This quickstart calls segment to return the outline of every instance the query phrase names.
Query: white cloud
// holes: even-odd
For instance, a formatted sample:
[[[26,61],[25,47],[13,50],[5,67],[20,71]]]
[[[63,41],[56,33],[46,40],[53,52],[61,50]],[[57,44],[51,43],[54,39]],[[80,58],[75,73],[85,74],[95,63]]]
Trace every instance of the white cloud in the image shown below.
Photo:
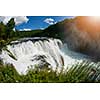
[[[1,21],[5,24],[7,24],[10,19],[13,18],[14,18],[15,24],[18,25],[23,23],[27,23],[29,19],[25,16],[0,16],[0,23]]]
[[[41,28],[39,29],[44,30],[44,28]]]
[[[25,16],[16,16],[15,18],[15,22],[17,25],[22,23],[26,23],[30,20]]]
[[[50,25],[55,24],[56,23],[54,19],[50,18],[46,18],[44,21],[44,22],[49,24]]]
[[[23,28],[25,29],[20,29],[20,31],[31,31],[33,29]]]

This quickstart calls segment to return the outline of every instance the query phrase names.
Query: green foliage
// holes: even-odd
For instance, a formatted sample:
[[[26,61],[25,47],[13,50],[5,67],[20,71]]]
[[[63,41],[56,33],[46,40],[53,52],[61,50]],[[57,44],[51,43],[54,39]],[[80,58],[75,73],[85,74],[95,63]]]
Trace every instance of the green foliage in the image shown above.
[[[16,83],[21,81],[21,80],[20,76],[12,65],[2,65],[4,66],[0,65],[0,82],[3,83]]]
[[[5,26],[5,23],[4,25],[2,21],[0,24],[0,39],[6,40],[10,38],[14,35],[14,33],[13,29],[15,26],[14,18],[12,18]]]
[[[70,66],[70,69],[66,69],[66,70],[62,68],[60,71],[56,70],[52,70],[52,68],[48,68],[46,67],[42,69],[38,68],[40,67],[35,67],[34,69],[32,68],[28,70],[26,75],[21,74],[21,75],[18,73],[12,65],[2,65],[4,64],[0,63],[0,82],[3,83],[18,83],[16,82],[21,83],[95,83],[100,82],[100,68],[99,64],[90,64],[90,62],[83,61],[82,63],[78,63],[72,66]]]
[[[26,31],[16,31],[16,34],[19,34],[15,37],[21,38],[30,37],[39,37],[43,35],[42,32],[42,30],[38,29],[39,30]]]
[[[13,30],[15,26],[14,18],[13,18],[7,23],[6,28],[6,32],[7,38],[9,38],[13,36],[14,32]]]
[[[5,40],[6,38],[6,34],[5,36],[6,30],[6,25],[2,24],[4,23],[2,21],[0,24],[0,40],[3,39]]]

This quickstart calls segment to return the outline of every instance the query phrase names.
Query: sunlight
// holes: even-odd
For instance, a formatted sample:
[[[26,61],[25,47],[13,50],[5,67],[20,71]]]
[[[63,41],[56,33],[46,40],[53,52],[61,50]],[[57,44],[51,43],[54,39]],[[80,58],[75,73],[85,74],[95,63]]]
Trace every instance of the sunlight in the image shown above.
[[[90,16],[89,18],[93,21],[100,22],[100,16]]]

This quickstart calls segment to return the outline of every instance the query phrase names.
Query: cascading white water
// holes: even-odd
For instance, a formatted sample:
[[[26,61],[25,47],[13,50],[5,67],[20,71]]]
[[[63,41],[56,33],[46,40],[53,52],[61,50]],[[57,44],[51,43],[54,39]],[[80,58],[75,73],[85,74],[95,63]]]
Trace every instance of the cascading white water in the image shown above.
[[[2,58],[4,63],[9,63],[13,64],[18,72],[21,73],[26,74],[28,68],[31,67],[35,67],[33,66],[37,65],[41,67],[47,64],[53,68],[54,70],[56,67],[61,68],[63,65],[66,68],[69,64],[73,64],[77,62],[75,61],[79,61],[86,58],[84,55],[77,53],[73,52],[68,49],[66,44],[62,45],[64,44],[58,39],[38,39],[37,41],[33,41],[37,39],[32,38],[26,38],[28,39],[24,39],[17,41],[12,42],[12,44],[7,45],[7,50],[2,50],[2,54],[0,56],[1,60]],[[11,56],[12,54],[13,56],[13,57]]]

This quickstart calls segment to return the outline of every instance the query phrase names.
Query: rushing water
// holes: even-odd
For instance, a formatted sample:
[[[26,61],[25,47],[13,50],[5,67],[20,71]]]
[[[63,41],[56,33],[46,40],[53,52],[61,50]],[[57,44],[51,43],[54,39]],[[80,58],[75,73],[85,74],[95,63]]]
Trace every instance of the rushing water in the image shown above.
[[[63,66],[66,68],[67,66],[68,65],[76,63],[77,61],[81,61],[82,59],[86,59],[86,56],[78,53],[73,52],[68,49],[67,44],[63,44],[59,39],[55,39],[49,38],[50,39],[44,38],[27,38],[23,39],[19,39],[21,40],[11,42],[11,44],[7,45],[6,49],[4,50],[2,50],[2,54],[0,56],[1,60],[2,58],[4,63],[8,63],[13,64],[18,72],[21,73],[25,74],[26,73],[28,68],[31,67],[35,67],[33,66],[38,65],[40,67],[42,67],[48,65],[54,69],[57,67],[60,68]]]

